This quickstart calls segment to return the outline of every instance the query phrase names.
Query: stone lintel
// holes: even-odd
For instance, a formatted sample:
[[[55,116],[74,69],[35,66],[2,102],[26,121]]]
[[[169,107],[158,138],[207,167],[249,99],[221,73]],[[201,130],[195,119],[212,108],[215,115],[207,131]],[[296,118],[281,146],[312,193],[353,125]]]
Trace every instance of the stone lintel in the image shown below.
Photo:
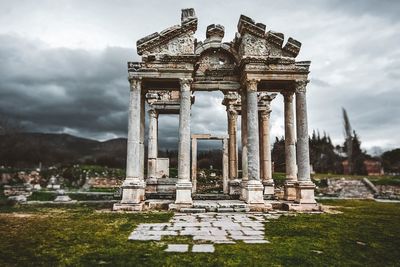
[[[191,137],[192,139],[196,139],[211,140],[223,140],[228,138],[228,136],[224,135],[219,135],[203,134],[192,134]]]

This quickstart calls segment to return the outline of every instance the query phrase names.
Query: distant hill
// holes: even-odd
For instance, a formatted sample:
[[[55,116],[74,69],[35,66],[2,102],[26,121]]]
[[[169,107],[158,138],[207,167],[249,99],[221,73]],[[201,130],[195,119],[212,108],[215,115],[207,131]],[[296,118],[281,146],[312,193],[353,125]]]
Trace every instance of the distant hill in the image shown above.
[[[0,165],[19,167],[31,167],[38,166],[40,162],[44,166],[51,166],[53,165],[82,163],[89,164],[97,164],[112,167],[124,168],[126,163],[126,150],[127,142],[126,138],[118,138],[102,142],[98,141],[65,134],[31,133],[19,133],[10,135],[0,135]]]

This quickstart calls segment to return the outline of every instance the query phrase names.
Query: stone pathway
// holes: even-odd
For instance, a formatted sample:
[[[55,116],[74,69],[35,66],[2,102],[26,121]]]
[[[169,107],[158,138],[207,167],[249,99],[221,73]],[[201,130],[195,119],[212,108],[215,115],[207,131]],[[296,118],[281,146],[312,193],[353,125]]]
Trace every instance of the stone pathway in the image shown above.
[[[195,242],[199,241],[200,243],[207,242],[215,244],[234,244],[239,241],[251,244],[258,243],[270,243],[264,237],[264,224],[270,219],[278,219],[282,214],[288,212],[280,211],[281,212],[272,211],[268,213],[208,213],[192,214],[176,213],[169,223],[163,223],[141,224],[129,235],[129,240],[134,240],[149,241],[147,240],[159,241],[164,236],[191,236]],[[189,246],[184,244],[169,244],[166,251],[171,252],[188,252]],[[192,252],[214,252],[214,246],[209,244],[204,244],[200,245],[195,244],[192,248]]]

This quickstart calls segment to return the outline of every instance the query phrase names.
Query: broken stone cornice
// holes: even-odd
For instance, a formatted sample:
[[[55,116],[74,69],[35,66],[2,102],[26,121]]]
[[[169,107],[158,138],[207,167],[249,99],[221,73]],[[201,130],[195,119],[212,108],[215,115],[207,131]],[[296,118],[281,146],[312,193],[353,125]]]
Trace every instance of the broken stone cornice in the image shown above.
[[[172,39],[191,31],[194,32],[197,30],[197,18],[195,15],[194,9],[182,9],[181,21],[181,25],[175,25],[164,30],[159,33],[157,32],[151,34],[138,40],[137,43],[137,51],[138,55],[142,55],[146,51],[166,43]]]
[[[259,23],[254,23],[256,22],[252,19],[244,15],[241,15],[239,19],[238,26],[238,32],[242,35],[246,32],[248,32],[256,36],[263,38],[265,34],[266,26],[265,24]]]
[[[300,42],[296,40],[291,37],[289,37],[288,41],[282,49],[285,53],[286,55],[291,56],[295,58],[299,54],[301,46],[301,42]]]

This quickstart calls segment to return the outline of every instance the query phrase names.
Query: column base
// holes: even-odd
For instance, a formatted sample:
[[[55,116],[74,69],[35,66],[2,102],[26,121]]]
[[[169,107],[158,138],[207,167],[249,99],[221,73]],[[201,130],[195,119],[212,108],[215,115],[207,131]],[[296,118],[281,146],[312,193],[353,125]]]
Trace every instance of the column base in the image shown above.
[[[145,187],[146,185],[144,181],[137,178],[127,178],[124,182],[122,186],[122,199],[120,203],[116,203],[112,206],[114,211],[142,211],[144,203],[145,195]]]
[[[238,179],[234,179],[229,181],[229,195],[241,195],[242,188],[241,187],[241,181]]]
[[[245,201],[247,197],[247,184],[248,180],[244,180],[242,179],[240,186],[241,193],[240,194],[240,198],[238,199]]]
[[[247,182],[246,189],[246,197],[244,201],[248,204],[264,204],[264,200],[263,195],[264,188],[260,180],[250,180]]]
[[[316,204],[315,196],[314,195],[315,185],[313,182],[309,181],[310,182],[296,182],[295,184],[296,192],[296,196],[295,203],[304,204]]]
[[[113,206],[113,211],[141,211],[143,210],[144,202],[140,202],[142,203],[133,204],[115,203]]]
[[[270,180],[267,180],[263,181],[264,190],[263,195],[264,193],[264,199],[273,199],[276,197],[274,196],[275,190],[274,182],[271,178]]]
[[[148,177],[146,180],[146,184],[145,193],[156,193],[157,191],[157,185],[158,183],[157,178],[153,177]]]
[[[178,181],[176,185],[176,197],[175,204],[193,205],[192,196],[192,183],[189,181],[181,181],[183,182]]]
[[[284,200],[291,201],[297,200],[296,199],[296,194],[297,196],[295,185],[296,181],[286,181],[284,185]]]
[[[298,211],[302,212],[309,211],[313,212],[318,211],[322,211],[321,206],[321,205],[317,203],[311,204],[307,204],[289,203],[283,203],[282,208],[283,210],[292,211]]]
[[[140,203],[145,200],[145,187],[146,185],[144,181],[136,178],[137,179],[126,179],[123,184],[122,187],[122,197],[121,204],[136,204]]]

